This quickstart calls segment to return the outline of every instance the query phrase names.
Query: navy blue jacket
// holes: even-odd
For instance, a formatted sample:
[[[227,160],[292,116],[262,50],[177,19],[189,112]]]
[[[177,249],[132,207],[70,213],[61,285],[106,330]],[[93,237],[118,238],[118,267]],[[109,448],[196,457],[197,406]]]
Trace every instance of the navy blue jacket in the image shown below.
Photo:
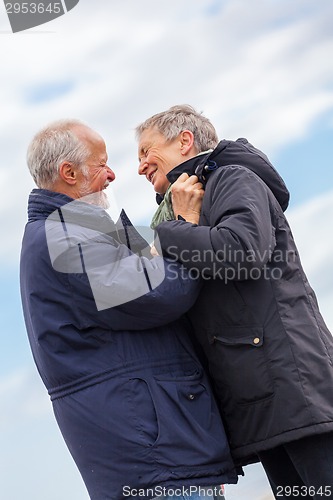
[[[211,154],[194,158],[178,166],[167,175],[171,183],[184,171],[190,174],[195,172],[206,184],[199,226],[182,221],[162,222],[157,228],[160,243],[166,255],[175,260],[179,259],[195,274],[204,276],[204,284],[196,303],[189,313],[196,334],[206,354],[228,433],[231,450],[237,464],[244,465],[258,460],[257,453],[306,436],[333,431],[333,339],[320,313],[315,295],[303,270],[298,252],[284,212],[288,205],[289,193],[283,181],[265,155],[254,147],[245,138],[234,141],[222,140]]]
[[[165,486],[214,485],[237,480],[219,413],[210,389],[208,380],[196,356],[186,330],[186,323],[180,317],[194,303],[199,291],[198,283],[190,279],[186,270],[179,265],[157,257],[150,259],[134,253],[122,243],[124,236],[104,210],[57,193],[36,189],[30,195],[28,212],[29,218],[23,240],[21,259],[21,293],[25,320],[32,351],[38,370],[51,398],[56,419],[69,449],[78,467],[92,499],[97,500],[135,497],[135,490]]]

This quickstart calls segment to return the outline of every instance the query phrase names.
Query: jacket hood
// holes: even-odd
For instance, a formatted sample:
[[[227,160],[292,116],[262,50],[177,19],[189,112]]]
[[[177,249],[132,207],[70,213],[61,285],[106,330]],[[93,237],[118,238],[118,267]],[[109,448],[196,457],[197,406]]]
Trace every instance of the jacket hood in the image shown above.
[[[240,138],[235,141],[227,140],[222,140],[212,152],[207,154],[197,156],[174,168],[167,176],[170,182],[174,182],[181,173],[185,172],[189,174],[195,173],[203,183],[207,183],[209,173],[220,167],[231,165],[239,165],[247,168],[259,176],[273,193],[284,212],[287,208],[289,203],[289,192],[283,180],[263,152],[257,149],[244,138]]]

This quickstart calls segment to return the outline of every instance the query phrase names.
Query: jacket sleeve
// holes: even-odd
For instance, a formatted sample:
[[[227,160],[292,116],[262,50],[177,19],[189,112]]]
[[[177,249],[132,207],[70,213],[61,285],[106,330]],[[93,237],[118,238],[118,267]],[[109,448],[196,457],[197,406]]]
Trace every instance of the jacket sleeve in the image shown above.
[[[260,273],[265,264],[270,258],[276,244],[275,239],[275,229],[272,221],[275,217],[271,212],[269,199],[270,191],[259,177],[244,167],[238,166],[229,166],[217,170],[211,177],[203,201],[202,219],[209,224],[200,226],[182,221],[169,221],[161,223],[156,230],[163,254],[181,262],[188,268],[196,269],[204,276],[225,279],[243,280],[253,278]]]
[[[72,306],[81,312],[79,321],[82,329],[96,326],[114,330],[144,330],[167,324],[177,319],[193,305],[199,292],[200,286],[199,280],[191,278],[187,269],[179,263],[158,256],[150,259],[141,256],[128,249],[126,245],[119,243],[108,234],[67,225],[67,232],[63,231],[59,223],[49,228],[49,251],[53,268],[59,272],[71,290]]]

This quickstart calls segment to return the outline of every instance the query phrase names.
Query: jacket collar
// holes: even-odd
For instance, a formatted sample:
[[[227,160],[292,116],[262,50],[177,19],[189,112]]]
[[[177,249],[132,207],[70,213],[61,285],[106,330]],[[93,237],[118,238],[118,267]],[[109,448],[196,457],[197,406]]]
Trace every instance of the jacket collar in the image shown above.
[[[170,182],[171,183],[175,182],[180,175],[185,172],[189,175],[193,175],[194,174],[198,176],[201,181],[201,179],[204,168],[214,150],[210,150],[199,154],[183,163],[177,166],[168,173],[167,177]]]
[[[78,200],[73,199],[64,194],[42,189],[34,189],[29,196],[28,211],[28,221],[31,222],[38,220],[52,220],[68,224],[72,223],[78,226],[91,229],[111,236],[120,243],[124,244],[134,252],[139,252],[150,248],[147,242],[136,229],[132,224],[124,210],[121,210],[118,221],[115,224],[108,213],[101,207]],[[149,258],[151,257],[149,252]]]
[[[64,194],[43,189],[34,189],[29,196],[28,209],[28,222],[32,222],[38,220],[59,220],[74,224],[106,233],[115,232],[114,223],[107,212],[103,209],[95,205],[86,203],[83,201],[74,199]]]
[[[52,213],[60,207],[64,205],[73,201],[73,199],[64,194],[59,193],[51,191],[44,189],[33,189],[29,196],[28,205],[28,221],[32,222],[36,220],[45,219]]]
[[[194,174],[198,176],[198,177],[201,182],[205,182],[204,172],[204,168],[214,150],[210,150],[205,152],[201,153],[190,159],[180,164],[170,171],[166,176],[171,184],[175,182],[182,173],[187,173],[189,176]],[[156,199],[157,205],[161,203],[164,197],[164,195],[157,193],[156,195]]]

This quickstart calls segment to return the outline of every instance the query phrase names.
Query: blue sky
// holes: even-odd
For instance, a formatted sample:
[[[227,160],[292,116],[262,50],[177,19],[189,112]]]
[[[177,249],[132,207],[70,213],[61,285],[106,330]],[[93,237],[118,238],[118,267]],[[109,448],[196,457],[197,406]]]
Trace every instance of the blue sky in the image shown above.
[[[322,116],[311,128],[309,132],[305,137],[283,147],[275,154],[273,158],[275,166],[284,179],[290,191],[291,195],[290,207],[294,207],[305,202],[312,197],[326,192],[332,189],[333,185],[333,163],[332,148],[333,130],[329,120],[332,119],[332,111],[326,116]]]
[[[333,66],[330,61],[333,53],[333,6],[331,0],[195,0],[171,0],[163,3],[152,0],[104,0],[94,3],[82,0],[67,15],[27,32],[12,34],[4,7],[0,5],[1,118],[0,123],[1,160],[0,165],[0,220],[3,236],[0,247],[1,307],[2,327],[0,377],[1,466],[0,497],[9,500],[86,500],[88,496],[54,421],[49,401],[35,369],[25,332],[19,296],[18,267],[20,244],[26,218],[27,196],[34,186],[25,166],[25,152],[32,135],[49,121],[72,116],[85,121],[103,135],[108,145],[109,163],[116,173],[116,180],[109,191],[112,215],[116,217],[123,205],[135,224],[147,224],[155,207],[153,190],[146,180],[137,176],[137,157],[134,129],[137,124],[152,114],[179,103],[190,103],[211,119],[221,138],[234,139],[244,137],[266,153],[285,180],[291,192],[291,202],[287,214],[301,253],[303,264],[317,292],[320,304],[328,324],[333,329],[331,305],[333,298],[332,268],[333,236],[331,231],[333,214]],[[259,467],[249,468],[238,486],[229,490],[228,500],[262,500],[270,498],[269,489]]]

